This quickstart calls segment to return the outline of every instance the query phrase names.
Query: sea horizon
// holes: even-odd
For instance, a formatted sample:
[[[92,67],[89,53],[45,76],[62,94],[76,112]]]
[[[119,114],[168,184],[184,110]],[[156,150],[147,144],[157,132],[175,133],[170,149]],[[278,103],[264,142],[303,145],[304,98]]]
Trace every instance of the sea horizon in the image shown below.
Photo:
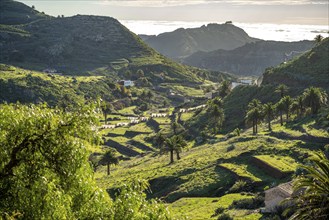
[[[313,40],[315,36],[320,34],[324,37],[329,37],[329,26],[325,25],[314,25],[292,24],[284,24],[262,23],[242,23],[233,21],[233,25],[242,28],[249,36],[265,40],[286,41],[288,42],[306,40]],[[199,27],[212,23],[222,24],[227,21],[167,21],[145,20],[118,20],[135,34],[156,35],[167,32],[171,32],[177,29],[182,28],[194,28]]]

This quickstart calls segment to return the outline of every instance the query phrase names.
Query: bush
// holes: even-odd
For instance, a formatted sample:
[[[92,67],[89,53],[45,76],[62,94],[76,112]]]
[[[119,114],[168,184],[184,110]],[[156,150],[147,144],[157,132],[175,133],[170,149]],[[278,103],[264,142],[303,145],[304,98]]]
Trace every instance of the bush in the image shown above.
[[[264,197],[262,196],[258,195],[254,198],[250,198],[239,200],[233,201],[233,203],[228,207],[231,209],[255,209],[260,207],[264,205]]]
[[[214,213],[211,217],[215,217],[216,216],[223,213],[225,210],[225,208],[221,207],[220,207],[216,209]]]
[[[235,146],[233,145],[231,145],[227,147],[227,152],[231,151],[235,149]]]
[[[242,180],[237,180],[239,181],[236,181],[234,185],[229,189],[229,192],[233,193],[240,192],[246,189],[247,184],[246,182]]]
[[[233,219],[229,214],[225,213],[223,214],[221,214],[218,218],[217,220],[233,220]]]

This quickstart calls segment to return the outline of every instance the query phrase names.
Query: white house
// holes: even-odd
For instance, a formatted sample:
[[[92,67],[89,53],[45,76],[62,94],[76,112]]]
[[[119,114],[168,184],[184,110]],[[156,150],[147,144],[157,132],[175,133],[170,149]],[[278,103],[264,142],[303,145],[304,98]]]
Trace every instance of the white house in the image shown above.
[[[125,87],[131,86],[129,87],[134,86],[134,81],[128,80],[123,80],[119,82],[119,84],[124,86]]]

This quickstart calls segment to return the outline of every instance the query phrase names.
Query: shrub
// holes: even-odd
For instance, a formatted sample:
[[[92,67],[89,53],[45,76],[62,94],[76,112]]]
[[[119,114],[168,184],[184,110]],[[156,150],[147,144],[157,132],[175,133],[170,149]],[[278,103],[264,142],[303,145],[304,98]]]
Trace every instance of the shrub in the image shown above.
[[[214,213],[211,217],[215,217],[216,216],[223,213],[225,210],[225,208],[221,207],[220,207],[216,209]]]
[[[229,192],[233,193],[237,192],[241,192],[241,191],[245,190],[245,189],[247,185],[247,183],[246,182],[242,180],[237,180],[239,181],[236,181],[234,185],[229,189]]]
[[[235,149],[235,146],[233,145],[231,145],[227,147],[227,152],[231,151]]]
[[[233,219],[229,214],[225,213],[223,214],[221,214],[218,218],[217,220],[233,220]]]
[[[264,205],[264,197],[260,195],[258,195],[254,198],[249,198],[240,200],[236,200],[228,207],[231,209],[255,209],[260,207]]]

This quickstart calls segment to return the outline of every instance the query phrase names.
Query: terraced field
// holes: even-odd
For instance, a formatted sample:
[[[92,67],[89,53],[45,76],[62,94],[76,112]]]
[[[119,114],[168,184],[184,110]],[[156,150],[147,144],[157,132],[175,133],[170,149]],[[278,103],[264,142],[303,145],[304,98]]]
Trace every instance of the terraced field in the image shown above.
[[[294,172],[306,153],[323,148],[325,144],[320,141],[327,136],[313,126],[309,126],[313,133],[320,134],[320,137],[313,142],[302,140],[306,134],[296,128],[292,128],[289,124],[280,128],[278,124],[274,124],[274,132],[263,132],[255,136],[250,129],[241,132],[241,136],[229,137],[221,136],[208,143],[198,146],[191,142],[181,154],[182,159],[171,164],[167,155],[156,154],[157,150],[153,147],[155,153],[133,158],[127,161],[123,161],[114,169],[110,177],[105,176],[105,168],[101,168],[97,175],[98,184],[105,189],[114,190],[122,183],[130,179],[141,178],[149,181],[151,190],[148,196],[161,198],[168,203],[173,212],[179,219],[183,218],[182,213],[186,213],[192,219],[209,219],[222,199],[230,198],[229,190],[240,178],[248,183],[248,188],[241,188],[239,192],[248,191],[252,196],[254,192],[263,191],[264,188],[272,187],[284,182],[290,181]],[[228,213],[236,219],[259,219],[262,215],[252,210],[238,210],[225,208],[224,212]],[[288,175],[278,177],[270,174],[263,165],[255,164],[253,158],[262,161],[270,167]],[[137,135],[132,139],[151,147],[151,143],[145,141],[146,135]],[[153,120],[160,125],[168,125],[170,119],[162,118],[154,118]],[[274,134],[280,129],[280,134],[287,135],[296,134],[290,139],[281,139]],[[259,130],[266,131],[266,125],[262,125]]]

